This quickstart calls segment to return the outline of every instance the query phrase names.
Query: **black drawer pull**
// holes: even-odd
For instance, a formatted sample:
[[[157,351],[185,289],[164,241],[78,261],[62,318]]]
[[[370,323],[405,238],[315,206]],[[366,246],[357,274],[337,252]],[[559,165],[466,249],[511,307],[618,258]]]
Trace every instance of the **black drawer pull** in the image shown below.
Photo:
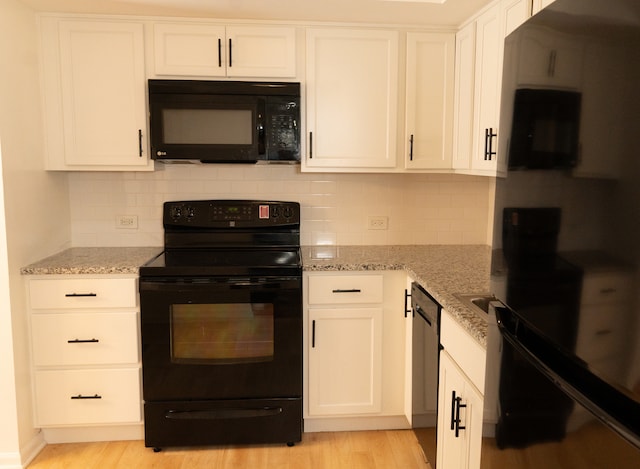
[[[336,293],[360,293],[361,291],[361,289],[335,289],[331,292]]]
[[[76,339],[68,340],[67,342],[71,344],[74,343],[98,343],[99,341],[99,339],[91,338],[93,339]]]
[[[95,297],[98,295],[95,293],[69,293],[64,295],[66,296],[64,297]]]
[[[97,394],[96,394],[92,396],[85,396],[81,394],[76,395],[78,396],[71,396],[71,399],[74,400],[79,400],[96,399],[100,399],[103,397]]]

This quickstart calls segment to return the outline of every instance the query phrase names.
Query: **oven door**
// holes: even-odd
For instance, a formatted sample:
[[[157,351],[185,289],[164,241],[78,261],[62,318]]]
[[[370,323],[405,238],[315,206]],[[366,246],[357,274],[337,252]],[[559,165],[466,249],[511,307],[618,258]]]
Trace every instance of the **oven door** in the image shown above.
[[[144,401],[239,399],[273,397],[302,397],[302,320],[301,277],[290,277],[236,278],[142,278],[140,282],[143,377]]]

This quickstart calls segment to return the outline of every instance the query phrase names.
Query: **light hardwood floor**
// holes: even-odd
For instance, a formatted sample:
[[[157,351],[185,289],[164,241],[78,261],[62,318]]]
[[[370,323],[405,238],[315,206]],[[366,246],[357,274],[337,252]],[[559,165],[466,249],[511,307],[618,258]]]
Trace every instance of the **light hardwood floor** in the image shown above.
[[[73,469],[99,468],[103,469],[122,468],[191,469],[203,468],[215,469],[430,469],[413,432],[409,430],[380,430],[382,431],[304,433],[302,442],[291,447],[276,445],[226,446],[199,448],[169,448],[155,454],[151,448],[145,448],[143,441],[133,441],[57,444],[47,445],[27,468],[32,469],[58,468]]]

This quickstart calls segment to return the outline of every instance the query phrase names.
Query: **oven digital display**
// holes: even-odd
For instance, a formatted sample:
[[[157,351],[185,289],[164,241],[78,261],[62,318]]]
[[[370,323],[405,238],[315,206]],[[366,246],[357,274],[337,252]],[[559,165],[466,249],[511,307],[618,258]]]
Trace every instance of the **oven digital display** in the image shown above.
[[[219,206],[213,205],[211,208],[211,221],[227,221],[250,220],[252,219],[252,206]]]

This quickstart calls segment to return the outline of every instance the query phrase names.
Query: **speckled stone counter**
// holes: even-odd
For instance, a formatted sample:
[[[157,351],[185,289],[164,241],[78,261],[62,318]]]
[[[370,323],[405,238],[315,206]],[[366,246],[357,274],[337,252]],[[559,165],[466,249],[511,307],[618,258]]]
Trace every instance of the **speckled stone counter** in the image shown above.
[[[68,249],[22,268],[21,273],[25,275],[77,274],[137,274],[140,266],[161,252],[163,248],[157,247],[79,247]]]
[[[404,270],[424,287],[480,344],[486,348],[487,318],[470,309],[456,298],[454,294],[477,294],[489,292],[489,285],[491,258],[491,247],[483,245],[460,245],[452,246],[430,245],[402,245],[398,246],[302,246],[303,268],[307,271],[323,271]]]
[[[482,345],[486,347],[487,322],[485,317],[470,309],[455,297],[455,293],[470,294],[485,293],[489,291],[489,276],[492,252],[488,246],[476,246],[401,245],[395,246],[302,246],[303,268],[307,271],[329,271],[404,270],[417,281]],[[80,247],[71,248],[22,268],[21,273],[27,275],[73,274],[137,274],[140,266],[161,252],[162,247]]]

